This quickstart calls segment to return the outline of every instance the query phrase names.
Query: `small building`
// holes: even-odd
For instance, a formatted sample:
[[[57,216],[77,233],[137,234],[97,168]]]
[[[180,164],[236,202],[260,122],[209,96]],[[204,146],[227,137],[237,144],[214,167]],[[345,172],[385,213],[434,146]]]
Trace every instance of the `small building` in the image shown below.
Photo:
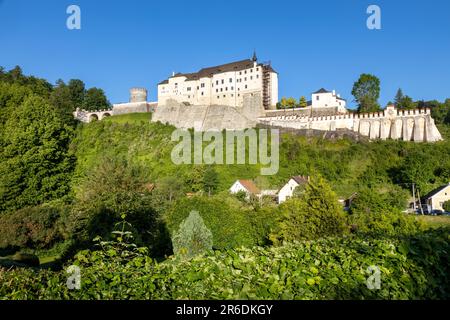
[[[250,180],[246,180],[240,179],[242,180],[237,180],[231,187],[229,190],[231,194],[236,194],[240,192],[245,192],[248,198],[252,195],[260,197],[261,193],[260,189]]]
[[[280,204],[284,202],[293,196],[295,190],[298,186],[307,184],[309,181],[309,177],[307,176],[294,176],[290,178],[290,180],[279,190],[278,195],[278,203]]]
[[[334,91],[329,91],[323,88],[322,88],[312,94],[312,100],[308,102],[308,106],[314,109],[329,108],[334,108],[340,113],[347,113],[346,104],[346,100],[340,97],[341,96]]]
[[[439,210],[444,211],[444,210],[443,206],[445,202],[450,200],[450,183],[437,189],[431,192],[424,197],[422,203],[426,204],[428,212],[432,212],[434,210]]]

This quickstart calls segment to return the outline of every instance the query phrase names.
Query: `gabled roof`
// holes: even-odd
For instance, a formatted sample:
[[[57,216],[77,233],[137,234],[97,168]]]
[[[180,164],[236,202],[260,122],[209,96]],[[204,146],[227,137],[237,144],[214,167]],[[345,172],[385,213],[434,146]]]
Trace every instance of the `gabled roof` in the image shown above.
[[[436,195],[448,187],[450,187],[450,182],[449,184],[442,186],[434,190],[427,194],[427,195],[423,198],[428,199]]]
[[[200,78],[211,77],[215,74],[234,71],[240,71],[246,69],[252,68],[254,65],[254,61],[250,59],[243,60],[220,65],[211,67],[203,68],[197,72],[193,73],[177,73],[173,76],[168,78],[181,77],[186,77],[186,81],[200,80]],[[262,67],[266,67],[272,72],[277,72],[269,65],[259,63],[257,66]],[[169,82],[166,79],[158,84],[166,84]]]
[[[291,179],[292,179],[299,184],[305,184],[309,182],[309,177],[307,176],[292,176]]]
[[[328,93],[332,93],[331,92],[323,88],[322,88],[317,91],[312,94]]]
[[[248,191],[253,194],[260,194],[261,191],[256,186],[253,182],[254,181],[248,180],[238,180],[241,185]]]

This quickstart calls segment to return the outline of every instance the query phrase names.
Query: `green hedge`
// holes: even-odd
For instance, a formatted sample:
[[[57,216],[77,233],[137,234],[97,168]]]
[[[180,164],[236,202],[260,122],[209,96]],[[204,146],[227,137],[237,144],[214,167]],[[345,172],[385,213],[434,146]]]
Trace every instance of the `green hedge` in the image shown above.
[[[86,251],[78,254],[75,263],[81,267],[81,289],[71,291],[66,288],[67,273],[42,270],[19,269],[10,271],[0,271],[0,297],[7,299],[446,299],[450,298],[449,257],[450,241],[448,231],[439,230],[402,240],[387,239],[335,238],[304,242],[277,247],[227,250],[214,252],[207,256],[195,258],[189,261],[179,261],[170,259],[158,264],[142,252],[127,260],[123,258],[131,255],[113,249],[92,252]],[[373,265],[381,270],[381,285],[379,290],[369,290],[365,282],[369,275],[367,268]]]

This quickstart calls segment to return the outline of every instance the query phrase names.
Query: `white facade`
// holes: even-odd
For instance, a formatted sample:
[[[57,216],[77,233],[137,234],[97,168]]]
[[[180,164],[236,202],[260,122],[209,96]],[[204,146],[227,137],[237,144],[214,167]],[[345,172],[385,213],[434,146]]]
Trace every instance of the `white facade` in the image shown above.
[[[312,94],[311,103],[312,108],[337,108],[339,113],[343,113],[347,112],[346,105],[346,100],[340,97],[341,96],[334,91],[330,92],[322,88],[318,91]]]
[[[434,210],[440,210],[444,211],[444,210],[443,206],[445,202],[450,200],[450,182],[447,186],[443,186],[426,198],[426,203],[429,211]]]
[[[175,74],[168,79],[158,84],[158,105],[166,105],[169,101],[173,101],[177,103],[187,103],[191,105],[222,105],[242,107],[244,95],[252,95],[256,93],[260,93],[263,100],[263,104],[266,109],[275,109],[278,98],[278,75],[269,65],[258,63],[255,58],[213,67],[201,69],[199,72],[187,74]]]
[[[280,204],[284,202],[293,196],[294,193],[296,188],[302,183],[306,183],[309,179],[308,177],[294,176],[279,190],[278,195],[278,203]]]

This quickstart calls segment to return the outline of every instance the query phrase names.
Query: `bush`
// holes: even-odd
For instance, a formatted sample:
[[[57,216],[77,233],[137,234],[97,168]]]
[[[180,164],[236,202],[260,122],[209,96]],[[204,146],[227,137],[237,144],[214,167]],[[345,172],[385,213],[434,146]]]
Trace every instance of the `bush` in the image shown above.
[[[445,202],[444,201],[443,207],[444,211],[449,212],[450,212],[450,200]]]
[[[165,215],[165,219],[171,236],[177,231],[181,223],[187,218],[191,211],[198,211],[208,229],[211,230],[213,237],[213,244],[215,249],[223,249],[241,246],[252,246],[258,241],[254,237],[252,230],[249,226],[249,220],[245,212],[242,211],[240,202],[232,196],[224,195],[216,195],[209,197],[202,197],[198,196],[191,198],[181,198],[175,202]]]
[[[57,206],[43,205],[41,206],[26,208],[13,212],[4,214],[0,216],[0,249],[4,249],[13,251],[26,248],[39,249],[49,249],[57,242],[65,240],[69,237],[62,222],[63,218],[67,213],[68,208],[65,206]]]
[[[206,256],[184,261],[170,259],[162,263],[157,263],[146,255],[144,250],[134,250],[132,256],[109,246],[100,251],[84,251],[79,253],[73,263],[80,266],[82,273],[81,290],[68,290],[66,285],[67,275],[64,269],[60,272],[23,270],[0,271],[0,283],[8,283],[8,286],[0,286],[0,296],[7,299],[289,299],[450,299],[450,241],[446,230],[437,230],[401,241],[394,239],[361,239],[357,237],[323,239],[267,248],[256,247],[250,249],[242,248],[212,253]],[[381,286],[379,290],[368,290],[367,279],[372,273],[368,272],[369,266],[377,266],[380,271]]]
[[[183,258],[190,258],[206,252],[212,250],[213,242],[211,231],[206,227],[201,217],[197,211],[192,211],[186,220],[181,223],[178,231],[173,234],[172,241],[174,254]]]

